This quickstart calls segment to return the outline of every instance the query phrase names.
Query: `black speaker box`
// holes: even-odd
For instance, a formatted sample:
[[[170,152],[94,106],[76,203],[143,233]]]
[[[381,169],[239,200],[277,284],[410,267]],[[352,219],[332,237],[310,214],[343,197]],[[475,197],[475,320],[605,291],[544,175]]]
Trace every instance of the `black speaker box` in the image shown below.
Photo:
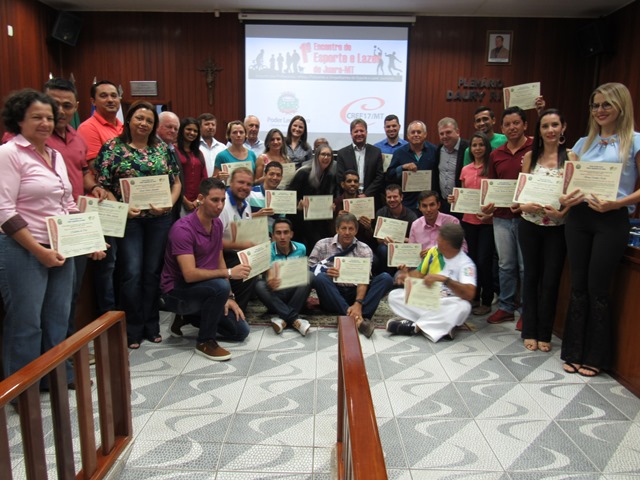
[[[583,57],[589,57],[599,55],[605,53],[611,53],[610,38],[610,33],[603,19],[588,24],[580,28],[577,33],[578,47]]]
[[[68,45],[75,46],[77,42],[82,26],[82,20],[81,18],[66,12],[60,12],[53,27],[52,37]]]

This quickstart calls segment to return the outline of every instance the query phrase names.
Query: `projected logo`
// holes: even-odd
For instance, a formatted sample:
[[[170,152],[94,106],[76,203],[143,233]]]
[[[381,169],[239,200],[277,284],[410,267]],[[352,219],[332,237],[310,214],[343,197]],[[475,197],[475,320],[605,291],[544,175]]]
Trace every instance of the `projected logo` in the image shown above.
[[[385,99],[378,97],[365,97],[353,101],[347,104],[341,109],[340,114],[341,119],[347,124],[349,124],[354,120],[360,118],[365,120],[368,124],[373,125],[378,121],[382,121],[384,119],[385,115],[384,111],[382,110],[385,104]]]
[[[286,114],[292,114],[297,112],[299,107],[299,100],[294,93],[290,92],[284,92],[279,96],[277,104],[279,111]]]

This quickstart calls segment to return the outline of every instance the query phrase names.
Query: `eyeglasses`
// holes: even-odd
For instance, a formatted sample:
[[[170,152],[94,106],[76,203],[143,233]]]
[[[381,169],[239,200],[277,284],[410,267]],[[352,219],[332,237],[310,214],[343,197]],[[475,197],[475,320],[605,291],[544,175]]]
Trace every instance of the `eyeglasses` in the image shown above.
[[[601,108],[605,111],[610,111],[613,107],[613,105],[606,101],[602,103],[594,103],[590,104],[590,107],[591,111],[597,111]]]
[[[331,157],[333,156],[332,153],[326,153],[324,152],[319,154],[319,157]]]

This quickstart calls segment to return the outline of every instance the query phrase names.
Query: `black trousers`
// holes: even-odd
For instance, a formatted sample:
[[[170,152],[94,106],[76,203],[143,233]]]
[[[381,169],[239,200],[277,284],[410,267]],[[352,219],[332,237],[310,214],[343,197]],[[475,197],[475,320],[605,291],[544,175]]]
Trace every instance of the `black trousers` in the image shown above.
[[[468,248],[468,255],[475,262],[477,269],[477,286],[475,300],[481,300],[482,305],[491,306],[494,293],[493,267],[494,245],[493,225],[489,224],[472,224],[465,222],[460,222],[464,230]]]
[[[523,219],[519,225],[519,241],[522,253],[524,266],[522,329],[522,338],[547,342],[551,340],[553,324],[555,318],[559,284],[565,259],[566,250],[564,226],[540,226]]]
[[[604,213],[593,212],[585,203],[572,208],[568,215],[565,232],[566,236],[568,257],[571,269],[572,284],[571,297],[568,315],[565,326],[561,357],[565,361],[604,369],[610,367],[612,343],[610,309],[610,289],[628,242],[629,228],[628,210],[624,208]]]

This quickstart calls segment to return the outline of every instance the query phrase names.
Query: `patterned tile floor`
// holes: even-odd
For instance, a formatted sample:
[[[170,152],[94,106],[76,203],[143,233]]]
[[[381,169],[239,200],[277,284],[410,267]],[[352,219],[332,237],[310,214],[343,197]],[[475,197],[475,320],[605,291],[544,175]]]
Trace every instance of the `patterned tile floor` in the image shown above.
[[[390,479],[447,479],[506,480],[577,479],[640,480],[640,400],[606,374],[590,380],[562,372],[558,339],[554,339],[552,353],[528,352],[523,347],[513,323],[489,326],[483,317],[469,319],[469,330],[460,330],[455,340],[433,344],[424,338],[392,336],[379,328],[370,340],[360,337]],[[230,362],[214,363],[194,354],[195,329],[184,327],[185,337],[178,340],[167,335],[172,316],[166,314],[161,321],[165,339],[161,345],[143,344],[141,350],[130,352],[135,440],[121,479],[207,479],[216,480],[281,479],[330,479],[332,449],[336,434],[336,405],[337,329],[312,327],[305,339],[290,329],[277,337],[270,327],[252,325],[251,335],[243,344],[224,344],[234,353]],[[16,478],[20,478],[20,445],[15,445]],[[16,429],[15,414],[10,414],[9,425]]]

